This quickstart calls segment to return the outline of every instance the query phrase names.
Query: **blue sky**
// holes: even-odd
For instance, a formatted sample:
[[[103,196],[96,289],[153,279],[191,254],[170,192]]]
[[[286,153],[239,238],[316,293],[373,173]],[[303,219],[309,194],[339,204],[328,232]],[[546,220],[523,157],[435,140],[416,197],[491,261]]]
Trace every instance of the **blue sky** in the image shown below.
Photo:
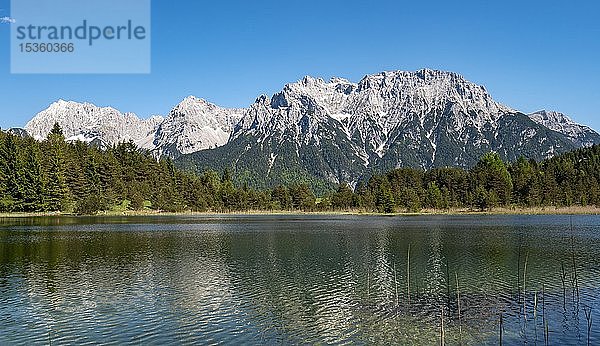
[[[10,75],[9,24],[0,25],[0,127],[22,126],[35,114],[59,98],[113,106],[122,111],[134,112],[142,117],[166,113],[186,95],[196,95],[222,106],[237,107],[250,105],[261,93],[272,95],[286,84],[307,75],[328,78],[338,76],[357,81],[367,74],[388,70],[414,70],[426,67],[458,72],[471,81],[485,85],[496,99],[514,108],[527,112],[545,108],[567,113],[576,120],[600,130],[600,20],[600,4],[596,1],[443,1],[244,1],[152,0],[152,73],[148,75]],[[11,15],[9,0],[0,0],[0,17]]]

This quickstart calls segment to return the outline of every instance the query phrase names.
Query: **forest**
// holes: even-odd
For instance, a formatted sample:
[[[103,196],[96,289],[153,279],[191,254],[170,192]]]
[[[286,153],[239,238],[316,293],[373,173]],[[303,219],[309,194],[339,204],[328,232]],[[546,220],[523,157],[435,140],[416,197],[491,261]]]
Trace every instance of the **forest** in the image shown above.
[[[258,190],[245,186],[238,186],[229,172],[206,171],[200,175],[177,169],[170,159],[156,160],[151,154],[139,149],[133,143],[124,143],[102,150],[81,142],[66,142],[60,127],[56,124],[47,139],[41,141],[0,131],[0,213],[57,212],[84,215],[95,214],[99,212],[139,211],[146,210],[172,212],[321,211],[346,211],[388,213],[421,211],[425,209],[445,210],[463,208],[482,211],[498,207],[581,206],[600,205],[600,146],[581,149],[539,162],[523,158],[511,163],[503,162],[498,154],[493,152],[484,155],[475,166],[468,170],[450,167],[427,170],[400,168],[381,174],[375,174],[353,188],[344,182],[334,190],[317,197],[306,183],[301,183]]]

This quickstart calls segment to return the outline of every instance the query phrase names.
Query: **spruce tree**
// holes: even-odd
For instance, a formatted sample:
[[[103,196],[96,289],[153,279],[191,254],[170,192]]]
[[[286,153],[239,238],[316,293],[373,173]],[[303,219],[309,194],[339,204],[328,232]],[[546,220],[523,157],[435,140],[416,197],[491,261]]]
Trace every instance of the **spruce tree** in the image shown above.
[[[20,175],[23,195],[21,210],[27,212],[45,211],[46,207],[44,200],[45,194],[43,172],[39,151],[37,147],[37,143],[31,142],[27,143],[25,157],[22,169],[22,174]]]
[[[60,135],[51,133],[46,143],[46,170],[45,193],[44,200],[46,205],[45,209],[49,211],[61,211],[65,209],[66,198],[68,190],[65,179],[64,146],[63,139],[58,136]]]
[[[19,211],[23,201],[23,188],[21,184],[22,179],[20,177],[22,173],[22,168],[19,163],[19,153],[16,141],[18,140],[14,135],[6,134],[4,138],[3,144],[0,148],[0,161],[3,165],[1,169],[3,173],[3,195],[0,201],[0,208],[7,212]]]
[[[472,171],[472,180],[476,187],[482,187],[486,192],[488,197],[495,196],[495,198],[500,204],[505,205],[510,204],[513,186],[511,177],[506,166],[499,156],[497,152],[491,152],[484,155]]]

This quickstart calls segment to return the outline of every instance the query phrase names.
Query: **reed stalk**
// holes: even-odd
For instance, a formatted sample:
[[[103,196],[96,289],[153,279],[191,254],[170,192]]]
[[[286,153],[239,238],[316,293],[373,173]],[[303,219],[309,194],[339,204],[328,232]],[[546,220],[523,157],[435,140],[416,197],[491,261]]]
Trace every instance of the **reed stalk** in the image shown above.
[[[441,309],[441,313],[440,318],[441,316],[440,334],[440,346],[444,346],[445,344],[445,337],[444,318],[444,309],[442,305]]]
[[[534,328],[535,344],[537,344],[538,337],[537,330],[537,319],[538,301],[538,297],[537,290],[535,290],[534,293],[534,316],[533,320],[534,324]]]
[[[458,311],[459,331],[459,344],[463,345],[462,344],[462,329],[461,310],[460,291],[460,290],[458,274],[456,271],[455,276],[456,283],[457,297],[457,307]]]
[[[587,322],[587,344],[588,346],[590,345],[590,341],[592,324],[592,308],[590,307],[584,307],[584,311]]]
[[[549,330],[548,323],[547,319],[544,323],[544,329],[545,341],[545,345],[549,345]]]
[[[544,330],[544,344],[548,346],[548,322],[546,318],[545,309],[545,285],[546,284],[542,283],[542,315]]]
[[[527,320],[527,313],[526,309],[527,305],[526,292],[526,279],[527,271],[528,257],[528,253],[527,253],[525,258],[523,274],[523,311],[525,320]]]
[[[520,286],[521,288],[520,281],[521,272],[520,274],[521,253],[521,244],[519,240],[518,260],[517,263],[517,302],[520,303]]]
[[[538,297],[537,290],[535,290],[534,293],[534,320],[537,320],[537,316],[538,302]]]
[[[395,288],[396,306],[397,308],[399,305],[398,290],[397,273],[396,269],[396,265],[394,262],[394,276]]]
[[[573,273],[572,282],[574,293],[573,291],[574,298],[573,296],[574,300],[576,295],[577,301],[577,309],[579,309],[580,298],[579,293],[579,288],[577,268],[576,260],[575,247],[575,239],[573,233],[573,220],[571,215],[570,218],[570,223],[571,243],[572,263],[573,269]]]
[[[446,278],[447,294],[447,298],[448,306],[450,307],[451,294],[450,289],[450,282],[449,267],[449,263],[447,257],[446,259]]]
[[[370,270],[368,266],[367,269],[367,299],[370,299]]]
[[[503,344],[503,316],[502,312],[500,312],[499,317],[499,345],[502,346]]]
[[[564,264],[565,263],[561,261],[561,268],[562,274],[561,272],[561,277],[563,292],[563,311],[566,311],[566,274]]]
[[[410,304],[410,260],[411,250],[411,246],[409,243],[408,247],[407,258],[407,294],[408,304]]]
[[[572,236],[571,241],[572,263],[573,276],[572,277],[573,295],[574,300],[576,296],[576,300],[578,306],[580,302],[579,288],[578,277],[577,266],[574,242],[574,236]],[[571,226],[571,232],[572,230],[572,224]]]

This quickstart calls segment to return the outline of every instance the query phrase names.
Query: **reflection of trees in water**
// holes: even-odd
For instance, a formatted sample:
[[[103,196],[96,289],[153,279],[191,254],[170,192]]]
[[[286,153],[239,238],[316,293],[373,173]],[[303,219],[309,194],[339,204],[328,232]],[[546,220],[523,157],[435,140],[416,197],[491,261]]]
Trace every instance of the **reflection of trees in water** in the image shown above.
[[[427,262],[424,268],[425,269],[423,294],[432,297],[439,297],[444,290],[446,284],[444,270],[444,259],[442,255],[442,239],[441,230],[437,227],[435,227],[428,232],[429,237],[428,241],[429,245],[427,249]]]
[[[157,233],[82,233],[40,232],[30,234],[34,239],[1,245],[5,255],[2,267],[7,268],[9,263],[20,272],[13,274],[12,286],[5,288],[12,294],[23,294],[14,298],[15,303],[29,308],[18,316],[17,324],[32,325],[32,334],[38,333],[37,338],[45,342],[49,339],[84,340],[105,335],[103,340],[126,340],[132,337],[155,333],[162,328],[167,335],[176,331],[185,335],[183,327],[192,328],[199,334],[203,330],[196,325],[201,315],[207,316],[213,312],[236,306],[227,301],[228,284],[227,267],[222,257],[212,250],[222,248],[220,236],[188,238],[179,234]],[[204,330],[214,329],[214,325],[209,325]]]
[[[521,336],[514,333],[523,319],[516,297],[517,243],[496,228],[483,233],[469,233],[459,238],[438,228],[420,235],[381,231],[360,238],[354,234],[348,237],[351,241],[341,244],[319,234],[316,246],[310,239],[303,242],[296,237],[292,242],[280,239],[286,246],[275,249],[271,246],[270,261],[278,264],[278,270],[271,272],[266,280],[294,274],[292,281],[285,279],[285,286],[271,285],[270,307],[285,312],[280,315],[289,334],[310,332],[316,339],[335,330],[339,336],[361,339],[376,325],[385,325],[391,328],[388,337],[398,337],[411,328],[405,324],[416,324],[424,334],[427,329],[432,335],[436,335],[440,306],[445,306],[448,332],[447,341],[457,338],[458,318],[454,273],[459,272],[461,277],[463,327],[465,340],[482,341],[497,337],[500,311],[505,315],[505,340],[520,340]],[[554,303],[559,297],[560,280],[550,283],[548,273],[555,273],[560,267],[555,268],[557,244],[525,244],[530,254],[527,276],[529,305],[533,308],[534,291],[540,292],[543,283],[548,291],[545,297],[549,316],[559,307]],[[399,283],[403,288],[406,275],[404,267],[407,243],[417,244],[413,247],[414,280],[421,283],[408,305],[405,290],[400,290],[400,304],[396,307],[393,266],[396,262]],[[340,323],[340,317],[335,316],[336,323],[330,323],[326,312],[329,307],[328,303],[336,304],[346,315],[342,322],[352,321],[356,330],[353,335],[347,333],[347,323]],[[255,284],[253,277],[243,277],[237,290],[253,290]],[[306,257],[302,253],[319,254],[326,253],[337,259],[333,264],[325,258]],[[340,290],[341,282],[353,280],[354,290]],[[314,297],[315,287],[327,288],[322,299]],[[321,322],[320,328],[312,328],[308,320]],[[303,305],[318,306],[315,310],[304,311]],[[274,270],[258,262],[257,269]],[[533,334],[534,323],[530,323],[526,332]],[[543,326],[536,326],[541,341]],[[469,242],[474,245],[463,252]],[[368,292],[366,287],[367,277],[370,285]],[[308,285],[306,277],[313,278]],[[538,302],[538,315],[542,313]],[[532,309],[529,318],[534,319]],[[288,250],[295,255],[287,256]],[[328,247],[322,244],[336,244]],[[353,246],[357,241],[361,246]],[[390,327],[397,324],[403,327]]]
[[[135,321],[126,327],[103,327],[106,333],[124,331],[133,335],[162,333],[173,340],[201,341],[228,340],[233,336],[249,342],[276,342],[299,343],[361,341],[369,343],[416,342],[435,342],[439,336],[439,308],[444,306],[447,343],[458,341],[458,318],[454,273],[460,275],[463,341],[476,343],[489,342],[497,337],[499,312],[504,314],[505,340],[519,342],[525,334],[531,342],[537,329],[539,341],[543,340],[541,318],[533,323],[534,292],[545,286],[546,313],[550,323],[550,341],[565,341],[587,323],[582,312],[578,320],[574,302],[567,297],[567,312],[563,312],[563,293],[560,262],[570,260],[569,247],[562,247],[561,239],[532,237],[498,227],[475,231],[436,226],[428,229],[383,227],[374,230],[226,232],[215,226],[211,231],[143,232],[16,232],[12,242],[0,242],[0,290],[16,296],[10,299],[31,309],[21,321],[28,319],[36,332],[68,336],[80,332],[99,323],[109,324],[125,319]],[[597,240],[576,243],[582,302],[592,307],[598,293]],[[529,253],[527,273],[528,325],[523,327],[522,305],[517,298],[517,267],[522,269],[525,253]],[[411,298],[406,294],[408,244],[411,248]],[[518,246],[524,251],[518,264]],[[396,278],[399,286],[396,305]]]
[[[343,236],[326,236],[322,239],[300,234],[271,233],[265,234],[242,235],[243,241],[230,251],[232,258],[230,263],[236,293],[246,303],[252,317],[266,332],[259,337],[271,340],[286,340],[290,342],[314,342],[320,339],[326,342],[334,342],[342,335],[350,332],[354,324],[352,314],[356,301],[354,297],[358,278],[356,265],[358,258],[355,248],[361,244],[349,241]]]

